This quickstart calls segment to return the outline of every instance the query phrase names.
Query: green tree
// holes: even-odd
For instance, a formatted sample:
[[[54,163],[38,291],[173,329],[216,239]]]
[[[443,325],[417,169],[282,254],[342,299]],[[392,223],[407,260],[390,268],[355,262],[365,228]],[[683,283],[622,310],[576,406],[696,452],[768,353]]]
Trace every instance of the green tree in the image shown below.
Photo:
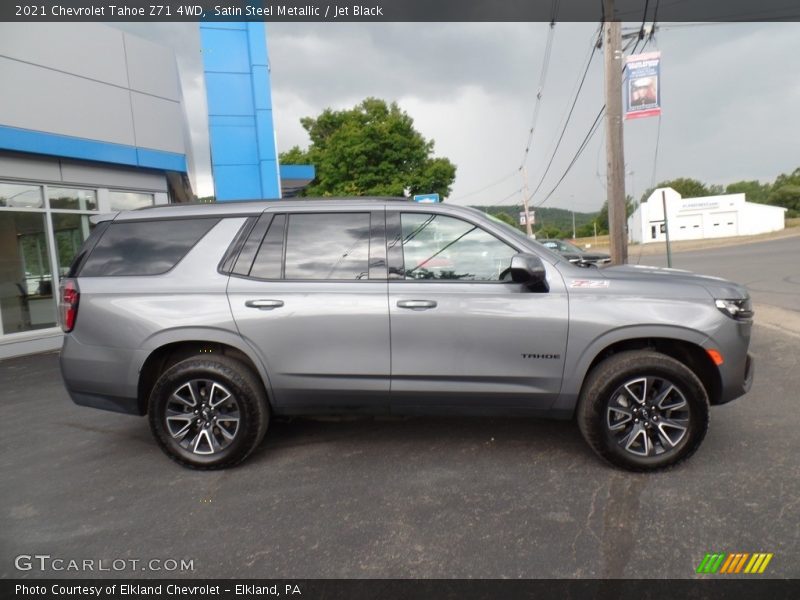
[[[590,237],[594,235],[594,221],[584,224],[576,229],[576,234],[577,238]]]
[[[656,188],[670,187],[686,198],[700,197],[719,194],[723,193],[723,188],[718,185],[714,185],[708,186],[700,181],[695,179],[687,178],[678,178],[671,180],[663,181],[659,183],[653,188],[646,189],[639,202],[645,202]]]
[[[519,229],[519,225],[517,221],[513,217],[507,213],[503,212],[500,212],[496,214],[492,214],[494,217],[518,229]]]
[[[606,235],[609,231],[608,210],[608,201],[605,201],[599,213],[597,218],[598,234]],[[637,205],[631,196],[627,194],[626,199],[626,219],[632,215]]]
[[[566,235],[562,230],[557,227],[547,225],[539,228],[535,233],[537,239],[557,239],[566,238],[570,235]]]
[[[368,98],[351,109],[335,111],[328,108],[315,118],[307,116],[300,121],[312,141],[305,151],[296,146],[279,156],[282,163],[314,164],[317,178],[303,192],[308,196],[367,195],[402,196],[406,193],[438,193],[443,197],[449,195],[457,168],[447,158],[433,157],[434,141],[425,139],[414,127],[413,119],[394,103],[388,104],[382,99]]]
[[[792,173],[779,175],[776,179],[768,196],[768,203],[772,205],[784,207],[788,209],[787,216],[789,218],[800,216],[800,168],[796,168]]]
[[[763,203],[767,203],[772,186],[768,183],[763,184],[756,180],[749,180],[745,181],[740,181],[732,183],[726,186],[725,191],[726,194],[744,193],[747,202]]]

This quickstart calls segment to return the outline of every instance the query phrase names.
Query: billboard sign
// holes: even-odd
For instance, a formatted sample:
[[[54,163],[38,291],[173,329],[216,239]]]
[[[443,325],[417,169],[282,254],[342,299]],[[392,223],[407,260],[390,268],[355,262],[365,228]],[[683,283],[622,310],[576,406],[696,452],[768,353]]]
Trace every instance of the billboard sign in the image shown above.
[[[623,90],[625,114],[625,119],[630,119],[661,115],[661,109],[660,52],[652,52],[637,55],[633,55],[626,58],[625,74],[623,82]]]
[[[422,194],[414,195],[413,198],[414,201],[420,203],[440,203],[440,195],[437,193],[431,193],[429,194]]]

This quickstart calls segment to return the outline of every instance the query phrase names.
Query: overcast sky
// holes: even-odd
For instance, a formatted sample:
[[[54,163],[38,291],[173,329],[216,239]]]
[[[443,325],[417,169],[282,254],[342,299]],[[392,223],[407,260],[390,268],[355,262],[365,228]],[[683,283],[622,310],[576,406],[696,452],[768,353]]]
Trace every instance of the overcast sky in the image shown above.
[[[512,173],[520,166],[531,122],[549,23],[389,23],[385,24],[275,23],[267,25],[275,122],[279,151],[309,142],[299,122],[300,117],[317,115],[325,107],[346,108],[370,95],[399,103],[425,137],[435,140],[435,155],[446,156],[458,166],[450,201],[467,204],[518,203],[522,180],[518,174],[481,192],[472,193]],[[663,25],[647,49],[662,51],[662,104],[661,133],[655,175],[653,169],[659,118],[649,118],[625,122],[626,188],[637,199],[654,181],[684,176],[722,185],[742,179],[772,180],[778,174],[800,167],[800,23]],[[556,25],[551,60],[527,168],[533,189],[541,178],[598,29],[596,24],[560,23]],[[213,190],[209,174],[206,111],[197,24],[118,25],[127,30],[176,48],[193,139],[198,195],[210,195]],[[601,128],[547,205],[586,211],[598,210],[605,198],[605,134]],[[562,145],[534,203],[551,190],[563,173],[603,103],[602,52],[597,52]]]

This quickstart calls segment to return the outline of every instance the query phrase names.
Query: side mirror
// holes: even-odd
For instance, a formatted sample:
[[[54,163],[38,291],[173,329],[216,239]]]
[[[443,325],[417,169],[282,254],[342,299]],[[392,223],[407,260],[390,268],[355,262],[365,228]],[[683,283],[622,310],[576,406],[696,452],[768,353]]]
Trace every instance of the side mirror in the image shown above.
[[[548,291],[549,289],[546,280],[546,273],[544,265],[539,257],[533,254],[525,253],[521,253],[512,256],[510,268],[510,273],[513,282],[524,284],[530,288],[539,291]]]

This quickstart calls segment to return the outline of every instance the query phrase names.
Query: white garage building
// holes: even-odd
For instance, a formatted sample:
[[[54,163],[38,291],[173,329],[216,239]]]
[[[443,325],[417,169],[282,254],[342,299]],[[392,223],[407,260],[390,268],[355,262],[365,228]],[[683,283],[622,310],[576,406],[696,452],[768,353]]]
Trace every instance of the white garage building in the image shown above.
[[[670,240],[683,240],[753,235],[784,229],[785,208],[748,202],[743,193],[693,198],[684,198],[672,188],[659,188],[652,193],[648,200],[639,205],[628,220],[629,242],[647,243],[665,240],[665,223],[662,198],[662,191],[665,195]]]

